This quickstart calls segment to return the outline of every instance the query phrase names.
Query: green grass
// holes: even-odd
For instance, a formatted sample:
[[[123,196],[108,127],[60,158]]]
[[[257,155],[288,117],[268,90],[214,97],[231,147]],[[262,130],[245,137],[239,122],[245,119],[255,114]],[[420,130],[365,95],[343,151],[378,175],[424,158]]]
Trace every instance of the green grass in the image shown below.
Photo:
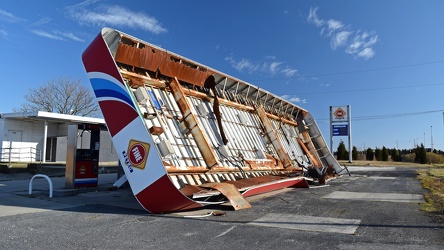
[[[430,191],[425,195],[426,203],[421,204],[421,210],[432,213],[438,216],[444,221],[444,167],[438,167],[434,166],[427,169],[421,170],[418,171],[418,178],[421,182],[423,187]]]
[[[436,169],[431,169],[430,172],[431,175],[438,178],[444,178],[444,168],[434,168]]]

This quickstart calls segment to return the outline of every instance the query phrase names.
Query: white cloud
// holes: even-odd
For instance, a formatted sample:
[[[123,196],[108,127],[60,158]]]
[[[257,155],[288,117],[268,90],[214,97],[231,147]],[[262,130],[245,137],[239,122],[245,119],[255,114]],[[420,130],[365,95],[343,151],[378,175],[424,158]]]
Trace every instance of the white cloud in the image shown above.
[[[331,19],[327,21],[327,24],[330,36],[333,32],[334,32],[338,30],[343,28],[344,26],[341,22],[333,19]]]
[[[35,26],[35,27],[44,25],[50,23],[52,19],[48,17],[44,17],[33,23],[32,24],[31,26]]]
[[[38,29],[33,29],[35,30],[31,30],[31,32],[39,36],[55,40],[66,41],[65,37],[66,38],[75,41],[80,42],[84,42],[84,40],[73,34],[74,33],[63,32],[56,30],[52,32],[50,32]]]
[[[325,22],[325,21],[321,19],[318,17],[316,11],[317,13],[318,8],[317,7],[315,8],[310,8],[309,14],[307,20],[312,23],[319,27],[323,26]]]
[[[81,38],[70,32],[63,32],[58,30],[54,30],[50,32],[49,31],[45,31],[45,27],[49,26],[51,24],[52,18],[48,17],[44,17],[31,24],[31,27],[37,27],[30,31],[37,35],[55,40],[67,41],[66,40],[66,39],[75,41],[80,42],[84,42],[85,40]],[[39,29],[36,28],[38,27]]]
[[[25,19],[18,17],[14,16],[13,14],[1,9],[0,10],[0,22],[2,21],[11,23],[22,22],[27,25],[28,31],[38,36],[51,39],[53,40],[66,41],[67,39],[79,42],[84,42],[84,40],[70,32],[63,32],[56,30],[50,32],[44,27],[51,23],[52,18],[48,17],[44,17],[32,23]],[[5,30],[0,30],[0,37],[6,38],[10,34]]]
[[[168,31],[156,19],[142,12],[135,12],[117,5],[108,5],[104,4],[96,5],[96,1],[86,1],[79,4],[72,6],[66,8],[68,16],[72,19],[83,25],[91,25],[101,27],[108,26],[117,27],[126,27],[136,29],[142,29],[157,34],[164,33]]]
[[[353,42],[349,43],[346,49],[346,53],[358,56],[363,58],[366,59],[372,58],[375,54],[374,50],[373,50],[372,46],[377,43],[378,39],[378,36],[373,32],[370,33],[366,32],[357,31],[355,37],[354,35]]]
[[[297,69],[286,68],[281,71],[283,73],[288,77],[292,77],[296,75],[298,71]]]
[[[303,103],[303,104],[307,103],[306,99],[302,99],[294,95],[284,95],[280,97],[290,102],[295,103]]]
[[[294,69],[287,65],[283,62],[278,61],[275,56],[268,56],[263,60],[259,62],[252,62],[251,60],[244,58],[239,60],[234,57],[232,55],[224,59],[234,68],[240,72],[247,72],[250,74],[255,74],[260,73],[265,74],[270,76],[279,75],[283,75],[287,77],[292,77],[298,73],[298,69]]]
[[[25,20],[24,19],[14,16],[13,14],[4,10],[0,9],[0,21],[8,22],[9,23],[13,23],[21,21]]]
[[[331,43],[331,48],[334,50],[339,47],[342,47],[346,45],[349,37],[351,34],[351,32],[347,31],[340,31],[333,35],[333,36],[330,41]]]
[[[269,66],[269,71],[272,75],[276,74],[279,70],[279,68],[282,63],[283,62],[280,62],[274,61],[270,63]]]
[[[233,56],[230,56],[225,58],[225,60],[229,62],[232,67],[241,72],[245,70],[252,73],[256,71],[257,71],[258,65],[254,63],[247,59],[236,60]]]
[[[85,42],[85,40],[80,38],[72,33],[59,33],[63,36],[74,41],[81,42]]]
[[[5,40],[7,36],[8,38],[8,32],[4,30],[0,30],[0,37],[4,38]]]
[[[42,30],[31,30],[31,32],[39,36],[55,40],[66,40],[63,37],[53,34],[47,32]]]
[[[366,59],[372,58],[373,57],[375,53],[373,49],[371,48],[365,48],[358,53],[358,57],[362,57]]]
[[[356,31],[352,30],[349,26],[345,25],[340,21],[334,19],[330,19],[326,20],[320,18],[317,14],[318,9],[317,7],[313,8],[312,6],[309,11],[307,19],[308,22],[313,24],[319,28],[320,28],[320,34],[329,38],[330,40],[330,45],[333,50],[340,48],[344,48],[346,53],[358,58],[362,58],[366,60],[371,58],[375,56],[375,51],[373,47],[378,41],[378,35],[373,31],[369,32]],[[327,30],[329,32],[324,32]]]

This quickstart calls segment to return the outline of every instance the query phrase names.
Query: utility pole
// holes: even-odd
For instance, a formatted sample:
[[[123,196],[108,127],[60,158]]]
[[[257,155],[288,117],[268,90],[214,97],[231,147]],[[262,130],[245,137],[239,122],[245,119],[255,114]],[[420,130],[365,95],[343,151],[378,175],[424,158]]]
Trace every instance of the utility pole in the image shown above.
[[[432,125],[431,128],[431,152],[433,152],[433,136]]]

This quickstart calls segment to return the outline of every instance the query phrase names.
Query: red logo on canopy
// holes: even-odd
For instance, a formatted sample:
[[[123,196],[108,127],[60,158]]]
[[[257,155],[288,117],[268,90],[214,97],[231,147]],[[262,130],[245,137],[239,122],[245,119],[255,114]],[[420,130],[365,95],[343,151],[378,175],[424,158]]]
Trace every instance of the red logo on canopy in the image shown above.
[[[145,167],[150,146],[148,143],[141,142],[139,141],[131,140],[129,145],[127,155],[128,153],[128,158],[132,166],[136,168],[142,169],[146,168]]]
[[[345,117],[346,113],[343,109],[339,108],[334,112],[335,117],[339,119],[341,119]]]
[[[133,166],[134,165],[139,165],[143,160],[145,153],[146,150],[145,149],[142,144],[136,144],[132,146],[129,153],[129,158]]]

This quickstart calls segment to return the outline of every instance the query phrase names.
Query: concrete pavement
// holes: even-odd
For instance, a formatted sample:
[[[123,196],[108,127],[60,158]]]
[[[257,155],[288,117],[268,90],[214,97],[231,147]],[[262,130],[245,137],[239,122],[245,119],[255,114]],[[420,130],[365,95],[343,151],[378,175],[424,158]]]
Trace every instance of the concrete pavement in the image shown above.
[[[421,195],[426,192],[415,178],[415,169],[398,167],[392,168],[355,168],[351,167],[352,176],[345,176],[329,181],[327,186],[305,189],[285,189],[269,194],[248,198],[253,208],[235,211],[228,205],[213,206],[198,210],[180,213],[157,215],[151,215],[142,210],[129,189],[113,190],[109,188],[116,179],[116,174],[99,175],[99,188],[72,196],[48,198],[48,185],[44,179],[35,179],[33,196],[28,195],[29,176],[7,180],[0,175],[0,242],[0,249],[190,249],[393,249],[444,249],[444,225],[434,217],[420,211]],[[55,190],[64,188],[64,178],[52,178]]]
[[[32,195],[29,194],[29,188],[30,180],[33,175],[28,173],[22,173],[18,174],[11,174],[9,178],[6,176],[0,176],[7,180],[0,181],[0,217],[25,213],[41,212],[47,210],[57,210],[75,207],[82,205],[101,203],[104,204],[128,207],[126,204],[131,204],[130,208],[143,210],[138,204],[129,189],[123,190],[114,190],[113,185],[117,178],[115,173],[99,175],[97,187],[83,188],[75,190],[75,195],[73,195],[73,189],[65,189],[65,181],[64,177],[54,177],[50,178],[53,186],[53,197],[49,198],[49,186],[48,181],[44,178],[35,178],[32,183]]]

